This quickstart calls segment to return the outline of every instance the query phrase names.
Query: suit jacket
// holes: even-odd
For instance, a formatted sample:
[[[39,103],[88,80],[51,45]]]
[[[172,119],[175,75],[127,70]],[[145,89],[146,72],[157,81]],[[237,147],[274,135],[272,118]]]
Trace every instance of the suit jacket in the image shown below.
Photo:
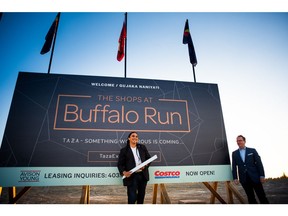
[[[125,147],[120,150],[120,153],[118,159],[118,164],[117,164],[120,174],[123,175],[123,171],[128,171],[134,168],[136,165],[134,158],[133,153],[129,145],[126,145]],[[151,157],[145,145],[139,144],[137,144],[136,147],[138,149],[141,160],[143,162],[150,158]],[[149,165],[145,167],[142,172],[146,180],[149,181],[149,175],[148,168],[150,164],[147,164]],[[133,176],[133,174],[128,178],[123,179],[123,182],[124,186],[130,185],[131,184],[131,180]]]
[[[260,182],[260,176],[265,176],[263,165],[260,157],[255,149],[246,147],[245,158],[245,162],[243,162],[242,158],[241,158],[239,149],[235,150],[232,154],[232,171],[233,179],[238,179],[239,176],[239,179],[240,183],[245,183],[247,180],[247,174],[253,182],[258,183]],[[237,173],[237,169],[238,167],[238,171]]]

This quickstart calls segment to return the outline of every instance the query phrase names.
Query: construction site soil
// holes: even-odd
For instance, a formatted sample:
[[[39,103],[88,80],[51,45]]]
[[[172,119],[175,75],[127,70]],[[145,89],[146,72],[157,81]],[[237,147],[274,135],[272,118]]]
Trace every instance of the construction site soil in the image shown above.
[[[20,204],[79,204],[82,196],[82,186],[51,186],[49,187],[32,187],[15,203]],[[177,184],[165,184],[166,191],[171,202],[171,204],[210,204],[210,201],[212,193],[208,189],[203,183],[181,183]],[[126,187],[118,185],[116,186],[104,186],[102,185],[98,186],[90,186],[89,197],[89,204],[127,204],[127,200]],[[268,179],[264,184],[265,191],[270,204],[288,204],[288,178],[278,178],[276,179]],[[228,194],[225,182],[218,182],[217,193],[228,203]],[[146,192],[145,204],[152,204],[153,196],[153,184],[148,184]],[[2,192],[0,198],[0,204],[9,204],[8,188],[2,188]],[[233,183],[229,184],[233,184],[234,188],[241,194],[245,201],[246,204],[247,202],[246,196],[242,187]],[[161,201],[160,190],[158,188],[156,203],[160,205]],[[233,204],[241,204],[240,200],[233,194]],[[219,200],[216,198],[214,204],[220,204]],[[16,188],[16,193],[20,192],[22,188]]]

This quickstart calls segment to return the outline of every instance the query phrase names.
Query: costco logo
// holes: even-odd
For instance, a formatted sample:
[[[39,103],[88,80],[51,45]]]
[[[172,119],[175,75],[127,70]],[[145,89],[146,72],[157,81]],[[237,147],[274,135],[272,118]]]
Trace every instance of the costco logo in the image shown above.
[[[155,171],[154,173],[155,179],[164,178],[180,178],[180,171]]]

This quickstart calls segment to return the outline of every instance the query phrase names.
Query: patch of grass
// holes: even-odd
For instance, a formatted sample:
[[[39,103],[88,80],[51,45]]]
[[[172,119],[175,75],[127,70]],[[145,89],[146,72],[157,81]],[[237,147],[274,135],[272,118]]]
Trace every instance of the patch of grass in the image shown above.
[[[288,178],[288,177],[285,173],[284,171],[283,174],[281,177],[273,178],[268,178],[265,180],[279,180],[283,179],[283,180]]]

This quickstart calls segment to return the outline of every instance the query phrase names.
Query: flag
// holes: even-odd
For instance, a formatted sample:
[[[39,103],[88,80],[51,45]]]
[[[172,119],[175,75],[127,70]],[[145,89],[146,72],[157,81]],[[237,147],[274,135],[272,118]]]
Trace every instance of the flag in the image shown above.
[[[188,44],[189,55],[190,59],[190,63],[194,66],[198,65],[197,64],[197,60],[195,51],[194,47],[190,33],[188,21],[188,19],[187,19],[185,24],[183,38],[183,44]]]
[[[45,42],[41,50],[40,54],[45,54],[50,51],[53,39],[58,25],[60,13],[58,13],[49,30],[47,34],[46,33]]]
[[[120,36],[118,41],[119,43],[117,56],[117,60],[120,61],[124,58],[124,52],[125,44],[125,40],[127,36],[126,27],[126,23],[124,20],[123,25]]]

